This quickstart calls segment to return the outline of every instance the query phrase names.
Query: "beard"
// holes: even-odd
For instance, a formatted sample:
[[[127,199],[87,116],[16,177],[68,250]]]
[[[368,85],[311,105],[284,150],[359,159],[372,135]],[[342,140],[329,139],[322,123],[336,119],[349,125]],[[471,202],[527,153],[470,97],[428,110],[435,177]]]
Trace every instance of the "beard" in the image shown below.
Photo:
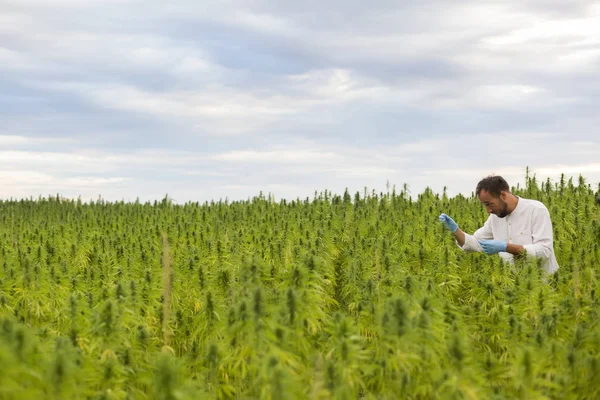
[[[508,211],[508,204],[500,199],[500,202],[502,206],[502,209],[498,212],[497,216],[500,218],[504,218],[505,217],[509,214]]]

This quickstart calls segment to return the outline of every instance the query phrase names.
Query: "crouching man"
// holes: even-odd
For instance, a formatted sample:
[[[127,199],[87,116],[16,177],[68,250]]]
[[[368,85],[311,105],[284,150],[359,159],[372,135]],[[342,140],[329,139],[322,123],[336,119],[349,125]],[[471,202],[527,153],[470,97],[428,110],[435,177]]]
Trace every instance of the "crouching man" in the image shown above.
[[[553,249],[553,234],[552,225],[549,213],[545,205],[539,201],[517,197],[510,192],[508,183],[501,176],[490,176],[481,180],[476,187],[476,195],[487,211],[489,216],[485,224],[472,235],[463,232],[452,218],[445,214],[441,214],[439,218],[446,228],[453,233],[459,246],[466,252],[484,252],[489,255],[498,254],[506,261],[512,262],[514,257],[526,255],[530,257],[540,258],[545,272],[552,274],[559,269]]]

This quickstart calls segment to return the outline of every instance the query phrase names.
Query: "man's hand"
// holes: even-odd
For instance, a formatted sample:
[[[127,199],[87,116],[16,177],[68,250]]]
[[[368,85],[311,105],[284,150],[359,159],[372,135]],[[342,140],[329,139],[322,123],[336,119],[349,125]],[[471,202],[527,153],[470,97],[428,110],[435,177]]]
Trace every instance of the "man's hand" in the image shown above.
[[[478,242],[483,249],[484,252],[489,255],[496,254],[500,252],[506,252],[507,248],[507,243],[502,241],[496,240],[480,240]]]
[[[447,215],[442,213],[439,217],[440,222],[444,224],[445,228],[449,230],[453,233],[457,232],[458,226],[456,223],[452,218]]]

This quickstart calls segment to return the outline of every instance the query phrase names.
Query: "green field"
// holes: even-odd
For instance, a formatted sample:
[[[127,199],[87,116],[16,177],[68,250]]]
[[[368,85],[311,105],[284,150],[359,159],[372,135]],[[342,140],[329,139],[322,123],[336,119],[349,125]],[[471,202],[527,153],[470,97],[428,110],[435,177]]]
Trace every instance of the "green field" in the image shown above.
[[[81,202],[54,197],[0,202],[0,399],[331,399],[600,399],[600,289],[600,208],[593,197],[599,186],[580,181],[539,182],[528,176],[526,187],[514,188],[514,194],[542,201],[550,211],[554,227],[554,248],[561,269],[547,278],[534,261],[522,260],[511,266],[503,265],[498,256],[463,253],[437,219],[441,211],[450,215],[470,234],[484,223],[488,215],[475,196],[448,197],[428,190],[412,197],[405,189],[379,193],[318,193],[312,198],[276,202],[262,195],[248,201],[174,204],[167,198],[155,203]]]

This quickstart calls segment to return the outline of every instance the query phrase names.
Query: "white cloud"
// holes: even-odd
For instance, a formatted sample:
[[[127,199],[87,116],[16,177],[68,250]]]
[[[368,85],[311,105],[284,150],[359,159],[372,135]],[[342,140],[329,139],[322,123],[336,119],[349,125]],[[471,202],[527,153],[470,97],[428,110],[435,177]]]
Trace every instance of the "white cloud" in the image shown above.
[[[492,45],[507,46],[514,46],[534,42],[543,43],[549,41],[554,43],[564,41],[577,45],[600,44],[600,25],[598,25],[598,15],[590,17],[583,18],[558,20],[560,19],[551,19],[539,21],[535,21],[526,27],[510,31],[506,34],[494,36],[484,39],[484,42]]]
[[[126,182],[131,180],[131,178],[119,177],[104,178],[90,177],[77,177],[73,178],[68,178],[61,182],[64,187],[77,187],[75,188],[84,187],[95,187],[100,185],[104,185],[118,183]]]
[[[286,163],[305,163],[320,162],[318,163],[329,162],[340,157],[332,152],[307,151],[303,150],[287,150],[265,151],[255,151],[249,150],[247,151],[233,151],[228,153],[212,155],[210,158],[214,160],[236,162],[243,162]]]
[[[71,173],[75,171],[86,171],[90,173],[110,173],[130,170],[135,171],[152,167],[159,168],[196,165],[203,161],[203,157],[190,153],[153,150],[131,151],[124,153],[113,153],[105,151],[87,150],[76,150],[69,152],[60,152],[21,150],[0,150],[0,171],[24,169],[28,167],[35,170],[51,171],[61,174]]]
[[[49,182],[53,180],[52,175],[36,171],[24,170],[26,171],[18,170],[0,170],[0,178],[2,179],[4,187],[12,188],[11,185],[36,185],[41,183],[44,184]]]
[[[223,190],[244,191],[248,191],[251,187],[252,186],[244,185],[221,185],[223,186],[219,186],[218,188]]]
[[[434,99],[431,105],[435,107],[445,108],[474,109],[489,109],[493,110],[510,109],[519,110],[526,106],[531,109],[546,107],[551,103],[566,103],[574,101],[573,99],[565,99],[557,97],[546,88],[528,85],[510,84],[495,84],[493,85],[482,85],[469,87],[463,92],[459,90],[455,90],[456,95],[440,99]]]
[[[148,114],[154,117],[177,121],[184,117],[189,125],[211,135],[235,135],[252,133],[284,118],[304,113],[318,112],[318,108],[340,106],[346,103],[360,100],[377,102],[389,91],[373,81],[341,69],[328,69],[326,70],[314,70],[305,74],[288,76],[279,83],[287,88],[285,93],[280,93],[274,89],[248,90],[243,88],[237,89],[217,85],[195,89],[174,89],[167,91],[153,91],[129,85],[106,84],[78,82],[47,81],[28,83],[31,87],[74,94],[96,105],[106,108]]]
[[[536,172],[543,176],[552,177],[555,179],[563,173],[567,175],[582,174],[600,173],[600,163],[592,163],[590,164],[576,165],[560,164],[554,165],[551,167],[545,167],[536,169],[535,173]]]
[[[86,197],[89,199],[96,197],[98,193],[106,192],[112,185],[119,184],[129,181],[129,178],[121,177],[107,177],[79,176],[66,178],[43,172],[28,170],[0,170],[0,178],[4,184],[0,187],[0,198],[4,198],[15,197],[19,198],[43,195],[61,193],[69,195],[73,198],[82,193],[89,193],[94,191],[95,195]]]
[[[30,147],[28,148],[45,146],[52,144],[65,145],[74,143],[74,140],[70,138],[42,137],[38,137],[4,134],[0,133],[0,149],[0,154],[4,154],[8,160],[15,157],[15,153],[11,152],[16,147]],[[3,149],[10,150],[5,153],[1,153]],[[27,158],[29,153],[27,151],[23,154]]]
[[[21,136],[15,135],[0,135],[0,147],[11,146],[29,144],[33,142],[33,139],[28,137]]]
[[[143,0],[53,0],[51,4],[43,0],[3,0],[3,4],[7,6],[16,6],[35,7],[56,9],[62,7],[88,8],[100,5],[123,5],[134,4],[143,2]]]
[[[9,49],[0,47],[0,69],[7,69],[20,71],[27,70],[35,70],[39,68],[33,62],[26,56],[16,51]]]
[[[216,136],[247,133],[263,127],[268,123],[276,120],[279,116],[293,114],[298,111],[298,107],[302,107],[302,103],[296,105],[292,98],[279,96],[275,94],[257,94],[225,88],[215,88],[203,90],[174,90],[169,92],[151,91],[128,85],[109,85],[53,82],[55,83],[39,83],[37,87],[72,93],[101,107],[112,109],[143,113],[156,117],[176,121],[186,118],[188,124]]]

